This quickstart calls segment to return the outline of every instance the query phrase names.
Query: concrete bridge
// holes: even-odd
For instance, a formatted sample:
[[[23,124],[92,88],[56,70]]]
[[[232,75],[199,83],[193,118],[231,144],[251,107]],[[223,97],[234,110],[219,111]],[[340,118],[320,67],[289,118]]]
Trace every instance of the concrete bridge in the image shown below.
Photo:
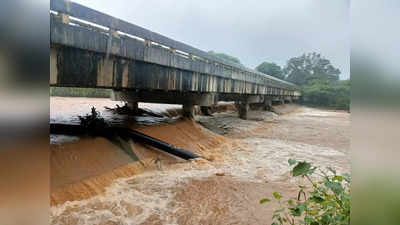
[[[299,98],[300,92],[297,86],[288,82],[275,78],[214,56],[203,51],[156,33],[70,1],[60,0],[50,0],[50,86],[69,87],[107,88],[113,89],[113,99],[127,101],[131,107],[137,108],[137,102],[154,102],[159,103],[182,104],[184,113],[188,116],[192,116],[194,111],[194,105],[200,105],[203,112],[220,101],[235,101],[240,117],[246,119],[250,104],[261,104],[267,108],[271,106],[273,101],[281,103],[290,102]]]

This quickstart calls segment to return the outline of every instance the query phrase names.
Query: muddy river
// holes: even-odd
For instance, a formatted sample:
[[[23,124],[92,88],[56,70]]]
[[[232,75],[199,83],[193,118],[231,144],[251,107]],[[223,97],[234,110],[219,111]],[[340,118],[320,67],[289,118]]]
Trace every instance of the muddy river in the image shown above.
[[[339,171],[350,171],[349,137],[350,133],[350,114],[345,112],[316,109],[290,104],[274,107],[274,112],[260,111],[250,111],[248,120],[239,119],[232,104],[224,103],[213,116],[196,116],[194,121],[181,119],[179,115],[181,109],[180,105],[140,104],[139,107],[164,115],[164,118],[147,116],[138,117],[117,115],[103,108],[124,104],[106,99],[51,97],[51,122],[75,123],[79,122],[77,115],[86,115],[94,105],[108,122],[126,125],[154,137],[203,156],[203,158],[190,161],[185,161],[138,143],[130,142],[132,150],[139,159],[135,160],[108,140],[98,137],[80,137],[57,135],[51,135],[51,224],[85,224],[90,225],[109,224],[270,224],[273,210],[277,207],[274,203],[260,206],[259,199],[270,196],[275,190],[287,195],[294,193],[293,184],[296,180],[290,179],[287,159],[292,158],[309,161],[324,167],[330,166]]]

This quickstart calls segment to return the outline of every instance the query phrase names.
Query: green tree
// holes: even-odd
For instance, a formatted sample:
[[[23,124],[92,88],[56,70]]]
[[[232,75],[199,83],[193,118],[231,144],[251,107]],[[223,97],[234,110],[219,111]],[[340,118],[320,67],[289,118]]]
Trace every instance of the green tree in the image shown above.
[[[240,60],[236,57],[228,55],[229,54],[221,53],[217,53],[213,51],[208,51],[208,53],[217,57],[234,63],[241,64]]]
[[[350,80],[338,81],[333,81],[322,79],[314,79],[302,88],[302,98],[305,103],[318,106],[331,107],[338,109],[344,109],[348,110],[350,105]]]
[[[284,79],[283,73],[281,67],[278,65],[274,63],[267,62],[263,62],[255,68],[258,71],[264,73],[268,75],[273,76],[280,79]]]
[[[331,62],[327,59],[323,58],[320,54],[313,52],[314,53],[303,54],[302,56],[296,57],[289,59],[286,66],[283,71],[287,81],[300,85],[304,85],[312,80],[317,79],[324,79],[332,81],[336,81],[340,79],[339,78],[340,70],[331,65]]]

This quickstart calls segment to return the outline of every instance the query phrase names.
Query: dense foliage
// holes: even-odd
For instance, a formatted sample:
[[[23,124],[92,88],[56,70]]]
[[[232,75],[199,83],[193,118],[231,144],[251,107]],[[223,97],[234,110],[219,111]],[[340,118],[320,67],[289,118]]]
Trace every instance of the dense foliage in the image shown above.
[[[268,75],[273,76],[280,79],[284,79],[284,76],[282,70],[280,66],[274,63],[267,62],[263,62],[255,68],[258,71],[264,73]]]
[[[294,83],[301,86],[306,84],[310,81],[316,79],[322,79],[326,80],[335,81],[339,80],[340,70],[332,66],[330,60],[323,58],[320,54],[314,53],[303,54],[302,56],[296,57],[289,59],[285,68],[284,69],[284,73],[287,81]]]
[[[279,192],[273,192],[273,198],[279,202],[280,208],[274,211],[272,225],[295,224],[318,225],[346,225],[350,224],[350,174],[338,175],[334,169],[328,167],[325,171],[313,166],[307,162],[298,162],[293,159],[289,159],[289,164],[293,167],[291,171],[291,176],[305,178],[310,186],[299,185],[297,196],[287,198],[284,202],[283,197]],[[262,204],[269,202],[271,199],[265,198],[259,201]],[[321,177],[317,182],[312,179],[313,175],[317,175]]]
[[[329,107],[337,109],[349,110],[350,104],[350,80],[337,81],[333,81],[321,79],[314,79],[302,87],[302,98],[304,103],[312,105],[317,106]]]
[[[340,70],[331,65],[331,62],[323,57],[319,54],[313,52],[289,59],[283,71],[286,80],[294,83],[300,86],[302,90],[302,99],[303,103],[315,106],[329,107],[331,108],[349,110],[350,104],[350,80],[341,81],[339,80]]]
[[[209,51],[208,53],[220,58],[234,63],[241,64],[240,60],[236,57],[228,55],[229,54],[221,53],[217,53],[213,51]]]

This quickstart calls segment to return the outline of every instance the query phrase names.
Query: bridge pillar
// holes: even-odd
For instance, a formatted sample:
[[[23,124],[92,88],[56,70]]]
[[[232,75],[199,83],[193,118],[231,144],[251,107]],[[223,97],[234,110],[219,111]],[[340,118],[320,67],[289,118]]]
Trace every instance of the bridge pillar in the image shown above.
[[[139,102],[127,102],[127,105],[130,110],[133,110],[131,111],[135,114],[138,113],[138,108],[139,110],[138,103]]]
[[[209,116],[212,115],[212,107],[210,106],[200,106],[200,109],[203,115]]]
[[[280,96],[278,98],[277,96],[276,102],[277,100],[278,104],[285,104],[285,97]]]
[[[192,103],[184,103],[182,109],[182,113],[183,117],[189,118],[192,119],[194,118],[195,112],[194,106],[196,106]]]
[[[249,102],[245,100],[246,101],[239,101],[235,102],[235,105],[238,111],[239,117],[240,118],[245,120],[247,119],[247,115],[249,110]]]
[[[267,111],[271,111],[272,109],[272,99],[270,98],[265,97],[264,102],[264,110]]]

